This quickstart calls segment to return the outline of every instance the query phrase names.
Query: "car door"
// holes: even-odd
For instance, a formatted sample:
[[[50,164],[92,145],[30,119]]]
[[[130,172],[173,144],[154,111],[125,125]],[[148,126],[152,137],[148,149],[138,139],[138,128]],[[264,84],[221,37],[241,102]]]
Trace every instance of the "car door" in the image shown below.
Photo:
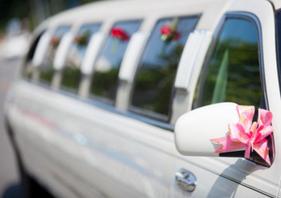
[[[276,110],[280,108],[280,101],[279,97],[277,69],[275,48],[274,17],[274,12],[273,8],[269,2],[265,1],[251,2],[253,1],[244,2],[236,1],[227,8],[220,26],[217,29],[216,38],[210,48],[203,67],[195,68],[191,82],[188,86],[188,89],[191,93],[189,104],[190,109],[218,102],[235,102],[239,104],[250,105],[254,105],[257,107],[270,109],[277,120],[279,116]],[[277,152],[274,164],[269,168],[264,168],[254,165],[247,161],[228,159],[220,159],[221,163],[215,164],[211,163],[212,158],[208,158],[208,171],[213,171],[220,175],[213,187],[220,184],[220,177],[228,178],[244,186],[247,186],[258,191],[266,196],[276,196],[278,184],[280,177],[278,154]],[[246,196],[238,192],[234,188],[233,191],[229,191],[225,196]],[[279,137],[279,129],[278,122],[273,120],[273,124],[275,135]],[[209,195],[214,195],[215,188],[212,188]],[[202,162],[198,159],[198,165],[207,163]],[[276,138],[276,150],[279,146]],[[257,39],[254,43],[252,39]],[[255,50],[256,55],[252,54]],[[256,65],[254,70],[252,66]],[[255,61],[252,59],[256,56]],[[252,44],[256,43],[256,47]],[[254,46],[256,49],[252,51]]]

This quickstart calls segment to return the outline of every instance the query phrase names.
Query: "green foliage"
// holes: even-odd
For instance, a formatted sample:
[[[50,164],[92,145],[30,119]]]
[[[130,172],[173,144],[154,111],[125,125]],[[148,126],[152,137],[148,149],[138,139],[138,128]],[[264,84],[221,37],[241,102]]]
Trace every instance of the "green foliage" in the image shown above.
[[[142,97],[138,100],[135,101],[139,107],[155,112],[165,115],[168,115],[169,109],[169,105],[172,95],[172,89],[174,80],[176,73],[178,63],[183,49],[183,45],[177,44],[172,50],[166,51],[164,46],[162,51],[160,52],[159,56],[163,63],[161,67],[157,66],[152,66],[146,65],[142,66],[142,70],[139,71],[136,81],[136,86],[141,92],[145,92],[147,97]]]
[[[65,88],[69,89],[73,91],[77,92],[78,88],[79,88],[79,84],[81,76],[81,75],[80,71],[78,67],[68,67],[68,66],[64,68],[62,75],[62,87]]]
[[[43,83],[51,84],[52,79],[55,72],[54,71],[53,67],[52,66],[48,66],[50,67],[47,67],[43,69],[41,69],[40,74],[40,81],[45,82]]]
[[[113,101],[115,100],[116,91],[118,86],[118,76],[119,68],[113,66],[109,71],[105,72],[100,72],[96,71],[94,74],[92,82],[91,91],[92,94],[98,96],[109,99]]]
[[[32,78],[33,68],[31,64],[28,64],[23,68],[22,73],[23,77],[28,80],[29,79],[31,79]]]
[[[225,28],[221,34],[223,39],[219,38],[210,58],[203,71],[200,76],[199,83],[196,89],[194,101],[194,108],[197,107],[220,102],[234,102],[243,105],[253,105],[259,107],[263,96],[260,76],[259,71],[259,52],[257,39],[255,40],[257,33],[255,27],[250,23],[247,24],[248,30],[244,29],[236,32],[229,31]],[[251,37],[245,37],[242,33],[246,34],[247,33],[252,35],[252,40],[248,39]],[[243,20],[238,23],[248,23]],[[224,25],[225,27],[232,27]],[[229,20],[230,25],[231,20]]]

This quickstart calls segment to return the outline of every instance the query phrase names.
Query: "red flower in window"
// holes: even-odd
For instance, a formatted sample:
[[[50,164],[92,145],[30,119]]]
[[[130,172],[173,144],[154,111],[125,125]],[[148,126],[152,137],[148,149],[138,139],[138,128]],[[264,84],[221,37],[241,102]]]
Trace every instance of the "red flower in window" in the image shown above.
[[[129,40],[129,36],[128,34],[123,28],[115,27],[116,28],[112,28],[111,31],[111,35],[112,37],[117,39],[121,41],[127,41]]]
[[[161,39],[166,42],[175,41],[179,40],[181,36],[179,32],[177,30],[178,19],[174,19],[173,21],[167,24],[163,25],[160,29]]]
[[[60,39],[59,37],[55,36],[54,35],[51,39],[51,44],[53,47],[57,47],[59,45]]]

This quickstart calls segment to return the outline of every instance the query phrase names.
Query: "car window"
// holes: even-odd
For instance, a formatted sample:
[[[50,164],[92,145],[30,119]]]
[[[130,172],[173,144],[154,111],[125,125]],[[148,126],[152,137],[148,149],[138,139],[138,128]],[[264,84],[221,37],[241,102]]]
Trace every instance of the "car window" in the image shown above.
[[[32,60],[34,56],[36,50],[39,42],[42,37],[42,36],[45,32],[46,31],[42,31],[33,41],[29,50],[26,57],[24,65],[22,72],[23,77],[26,79],[31,79],[34,68],[32,64]]]
[[[59,44],[65,34],[66,33],[70,30],[70,26],[59,26],[55,31],[51,38],[50,43],[43,62],[41,66],[40,64],[39,70],[40,74],[39,78],[41,82],[42,81],[46,83],[50,83],[52,79],[54,73],[54,69],[53,64],[55,55]]]
[[[94,72],[92,78],[91,87],[91,91],[90,89],[91,94],[104,101],[112,104],[114,102],[117,90],[118,84],[118,75],[120,66],[123,59],[124,54],[126,50],[131,37],[139,29],[140,23],[139,19],[135,21],[124,21],[115,23],[111,29],[107,37],[104,45],[95,64]]]
[[[67,55],[64,70],[63,68],[62,80],[61,84],[63,88],[67,88],[71,90],[77,91],[78,89],[81,75],[80,68],[90,39],[92,35],[98,31],[100,27],[100,24],[84,24],[86,25],[82,25],[74,39],[74,40],[71,45],[69,51]]]
[[[253,21],[242,18],[227,18],[224,23],[214,47],[209,58],[206,63],[203,69],[199,79],[193,103],[193,108],[215,103],[227,101],[228,102],[234,102],[243,105],[248,105],[263,106],[264,101],[259,70],[260,66],[259,57],[259,43],[258,30],[256,25]]]
[[[132,100],[130,110],[142,114],[158,119],[167,121],[169,116],[170,106],[172,95],[172,90],[175,76],[178,64],[185,44],[189,34],[193,31],[198,20],[198,17],[177,17],[175,18],[168,18],[159,20],[155,26],[150,37],[139,64],[132,95]]]
[[[279,88],[281,92],[281,9],[280,9],[276,12],[276,16],[277,28],[276,27],[277,35],[277,43],[278,55],[277,53],[278,61],[278,65],[279,81]]]

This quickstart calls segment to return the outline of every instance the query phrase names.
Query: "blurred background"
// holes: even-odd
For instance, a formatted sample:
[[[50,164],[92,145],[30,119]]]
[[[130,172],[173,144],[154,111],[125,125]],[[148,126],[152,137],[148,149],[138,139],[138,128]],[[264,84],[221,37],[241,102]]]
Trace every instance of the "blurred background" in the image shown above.
[[[95,0],[14,0],[0,0],[0,198],[13,198],[11,197],[20,198],[21,196],[21,187],[19,184],[19,180],[18,171],[15,164],[14,153],[12,149],[4,127],[3,106],[7,91],[11,85],[21,63],[21,57],[23,57],[29,44],[29,40],[33,29],[45,19],[61,11],[73,8],[80,5],[92,2]]]
[[[26,45],[30,36],[30,32],[41,22],[45,19],[55,14],[64,10],[73,8],[77,6],[91,2],[95,0],[27,0],[23,1],[17,0],[0,0],[0,57],[8,57],[17,56],[21,55],[24,51],[24,45]],[[17,43],[17,46],[21,45],[21,47],[14,48],[14,43]]]

